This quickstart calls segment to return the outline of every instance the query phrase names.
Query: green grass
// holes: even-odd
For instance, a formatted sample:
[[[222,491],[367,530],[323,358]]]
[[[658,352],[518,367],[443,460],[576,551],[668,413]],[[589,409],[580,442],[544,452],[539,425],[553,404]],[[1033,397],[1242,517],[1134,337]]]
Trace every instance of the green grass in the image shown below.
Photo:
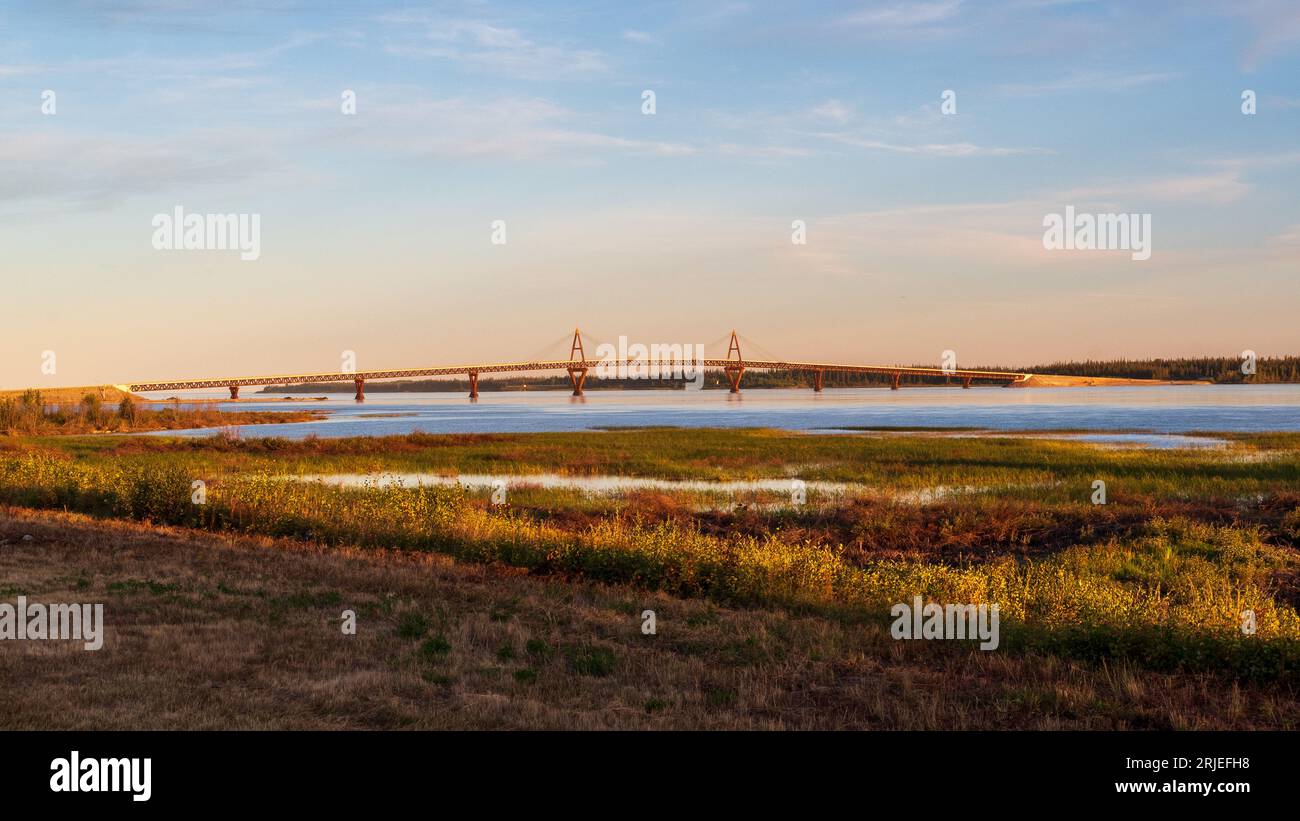
[[[617,658],[614,652],[609,648],[594,646],[583,646],[572,651],[569,661],[573,670],[581,675],[602,678],[611,675],[614,671],[617,664]]]
[[[398,621],[397,634],[400,638],[416,639],[425,635],[429,628],[429,621],[423,614],[413,611],[408,611],[401,614]]]
[[[523,684],[530,684],[535,682],[538,677],[538,672],[532,668],[524,668],[514,672],[513,676],[516,681]]]
[[[167,593],[174,592],[178,589],[176,585],[160,583],[149,580],[128,579],[120,582],[110,582],[105,586],[108,593],[137,593],[146,591],[155,595],[162,595]]]
[[[1013,436],[994,438],[888,435],[812,435],[760,429],[706,430],[654,428],[641,430],[570,433],[441,435],[418,433],[394,437],[312,440],[134,437],[52,437],[30,440],[33,445],[95,462],[110,457],[146,465],[179,466],[194,474],[215,476],[261,471],[291,474],[412,472],[522,475],[541,473],[633,476],[720,481],[784,477],[858,483],[894,490],[969,484],[1014,493],[1078,495],[1098,478],[1121,483],[1130,493],[1244,493],[1300,479],[1300,433],[1224,435],[1233,440],[1232,460],[1213,450],[1151,450],[1104,448],[1080,442],[1039,440]],[[1266,452],[1264,461],[1245,461]]]
[[[544,661],[552,657],[554,653],[553,649],[543,641],[539,639],[529,639],[526,644],[526,652],[529,657],[538,661]]]
[[[428,638],[420,645],[420,652],[423,657],[430,660],[444,657],[450,652],[451,646],[444,636],[439,635]]]

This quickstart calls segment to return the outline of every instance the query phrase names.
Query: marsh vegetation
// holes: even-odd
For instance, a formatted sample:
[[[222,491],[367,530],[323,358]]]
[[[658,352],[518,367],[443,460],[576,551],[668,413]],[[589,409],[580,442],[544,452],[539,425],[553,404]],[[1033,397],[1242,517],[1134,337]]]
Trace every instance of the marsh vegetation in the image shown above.
[[[1036,652],[1095,663],[1119,661],[1157,671],[1211,672],[1239,680],[1292,681],[1300,658],[1300,556],[1300,435],[1228,435],[1226,448],[1152,451],[1008,436],[991,439],[873,434],[815,436],[773,431],[656,429],[575,434],[400,437],[350,440],[122,439],[67,437],[29,440],[0,453],[0,499],[8,504],[336,546],[438,553],[463,561],[516,568],[533,575],[600,582],[736,607],[784,608],[841,621],[883,624],[892,604],[919,595],[936,602],[997,603],[1002,611],[1005,649],[1013,653]],[[862,493],[821,498],[812,490],[800,505],[768,490],[726,499],[710,493],[635,492],[602,494],[522,488],[497,505],[488,494],[453,486],[338,487],[293,479],[299,474],[457,470],[525,476],[542,471],[702,479],[773,478],[853,482]],[[1107,504],[1093,504],[1094,481],[1107,484]],[[204,505],[191,501],[195,480],[206,486]],[[1254,634],[1241,631],[1245,611],[1253,613]],[[958,493],[925,495],[936,488],[960,488]]]

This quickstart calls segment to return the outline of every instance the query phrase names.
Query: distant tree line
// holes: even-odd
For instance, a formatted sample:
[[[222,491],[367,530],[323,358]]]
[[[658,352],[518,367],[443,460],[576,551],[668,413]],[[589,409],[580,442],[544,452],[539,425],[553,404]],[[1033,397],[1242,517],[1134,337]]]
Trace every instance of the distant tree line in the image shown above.
[[[1033,368],[1031,372],[1066,375],[1149,379],[1178,381],[1187,380],[1209,380],[1216,383],[1300,383],[1300,355],[1256,359],[1255,375],[1247,375],[1242,372],[1243,359],[1235,357],[1199,357],[1164,359],[1087,360],[1080,362],[1060,362]]]

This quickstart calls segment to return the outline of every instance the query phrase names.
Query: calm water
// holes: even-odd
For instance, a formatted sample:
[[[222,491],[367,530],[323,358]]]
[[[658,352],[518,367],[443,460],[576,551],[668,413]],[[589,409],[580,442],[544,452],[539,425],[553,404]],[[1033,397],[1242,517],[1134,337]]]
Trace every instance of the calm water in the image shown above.
[[[734,497],[741,494],[763,491],[784,495],[793,493],[795,486],[791,478],[735,481],[669,480],[653,478],[603,475],[593,476],[573,476],[557,474],[501,475],[471,474],[446,475],[430,473],[387,473],[383,474],[321,474],[283,477],[287,481],[304,481],[346,487],[406,487],[459,485],[472,490],[496,490],[499,482],[513,489],[527,488],[575,490],[591,495],[613,495],[635,490],[650,489],[677,492],[696,492]],[[819,481],[800,481],[799,486],[803,492],[824,497],[838,497],[848,494],[881,496],[881,490],[862,483]],[[887,497],[896,501],[925,504],[968,493],[978,493],[981,488],[937,486],[918,490],[889,492]],[[785,505],[768,503],[772,508]]]
[[[382,474],[322,474],[287,477],[294,480],[350,487],[368,487],[458,485],[474,490],[492,490],[499,481],[512,488],[534,487],[546,490],[567,489],[596,494],[615,494],[631,490],[651,489],[680,492],[689,491],[728,493],[767,491],[788,494],[792,488],[791,478],[735,481],[674,480],[606,475],[590,476],[572,476],[557,474],[531,474],[519,476],[504,476],[483,474],[387,473]],[[806,490],[832,495],[867,489],[866,485],[851,483],[820,481],[805,481],[801,486]]]
[[[881,426],[974,427],[995,430],[1138,430],[1171,435],[1193,431],[1300,431],[1300,385],[1266,385],[1258,386],[1175,386],[1087,388],[989,388],[833,389],[818,395],[809,390],[753,390],[736,397],[722,391],[606,391],[575,399],[564,392],[486,392],[474,403],[462,394],[371,394],[364,404],[355,403],[350,395],[330,395],[327,401],[269,401],[221,405],[224,410],[326,409],[331,416],[318,422],[240,426],[242,436],[325,437],[402,434],[419,430],[430,433],[571,431],[623,426],[768,427],[809,431]],[[186,399],[217,399],[225,393],[199,392],[180,394]],[[168,435],[212,435],[209,430],[164,433]]]

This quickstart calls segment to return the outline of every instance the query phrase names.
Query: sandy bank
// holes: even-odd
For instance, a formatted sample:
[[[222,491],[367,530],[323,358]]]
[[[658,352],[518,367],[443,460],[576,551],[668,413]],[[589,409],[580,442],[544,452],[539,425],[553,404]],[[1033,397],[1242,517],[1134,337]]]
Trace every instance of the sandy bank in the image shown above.
[[[1147,386],[1172,385],[1207,385],[1212,383],[1207,380],[1187,380],[1183,381],[1102,377],[1043,374],[1031,374],[1026,381],[1013,383],[1009,386],[1018,388],[1035,387]]]

